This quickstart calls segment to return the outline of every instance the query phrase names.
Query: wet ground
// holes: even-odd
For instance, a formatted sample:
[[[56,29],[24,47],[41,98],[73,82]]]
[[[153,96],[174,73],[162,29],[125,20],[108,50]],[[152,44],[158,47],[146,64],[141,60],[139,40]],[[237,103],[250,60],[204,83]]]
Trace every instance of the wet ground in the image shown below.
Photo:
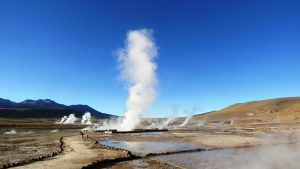
[[[197,168],[206,169],[210,168],[219,169],[266,169],[283,169],[281,168],[295,169],[299,168],[300,162],[300,158],[299,149],[298,145],[278,145],[276,146],[272,146],[249,148],[229,149],[200,152],[181,154],[176,154],[164,156],[161,156],[154,158],[176,166],[180,166],[184,168],[190,169]]]
[[[185,153],[166,155],[162,155],[150,158],[143,159],[139,160],[135,160],[123,162],[118,163],[111,167],[106,168],[151,168],[151,164],[158,164],[162,168],[167,168],[171,169],[175,168],[196,169],[284,169],[282,168],[291,169],[298,169],[300,165],[300,144],[280,144],[282,145],[263,146],[243,148],[237,148],[225,149],[213,150],[197,152]]]
[[[103,167],[106,169],[180,169],[181,167],[176,166],[166,163],[162,162],[164,161],[158,161],[156,158],[155,160],[151,159],[142,159],[140,160],[134,160],[126,161],[114,164],[114,165]]]
[[[134,160],[115,163],[105,168],[109,168],[185,168],[192,169],[196,168],[205,169],[280,169],[284,168],[291,169],[300,168],[300,148],[299,144],[300,138],[298,133],[299,125],[291,124],[289,126],[281,125],[277,126],[273,124],[267,124],[265,125],[260,125],[256,128],[247,126],[229,129],[224,127],[219,129],[211,130],[183,130],[171,131],[159,134],[155,133],[145,134],[141,133],[133,135],[129,134],[125,135],[108,135],[98,138],[102,139],[103,143],[107,145],[126,149],[144,155],[148,153],[158,153],[168,151],[168,144],[172,148],[173,145],[177,145],[174,151],[191,148],[185,145],[191,145],[192,149],[200,147],[208,149],[208,151],[168,154],[170,155],[158,155],[154,157],[148,157],[141,159]]]
[[[196,145],[186,143],[182,143],[162,142],[149,142],[143,141],[139,142],[135,141],[122,141],[110,140],[106,139],[108,140],[103,140],[99,142],[99,143],[107,146],[120,148],[123,149],[128,150],[135,155],[141,156],[145,156],[149,154],[157,154],[171,152],[176,152],[192,150],[200,149],[202,147],[200,147]]]
[[[264,125],[256,124],[257,125],[237,126],[223,126],[219,128],[202,127],[195,128],[191,127],[178,129],[166,132],[135,133],[127,134],[104,134],[86,133],[92,138],[99,141],[103,144],[128,150],[137,155],[144,156],[151,153],[158,154],[166,152],[179,152],[183,150],[191,150],[201,148],[207,149],[210,151],[204,151],[153,156],[140,159],[128,159],[124,161],[112,161],[115,159],[126,156],[123,151],[104,149],[87,139],[80,140],[79,129],[53,129],[15,128],[14,132],[11,128],[1,129],[0,144],[0,165],[9,162],[14,162],[28,159],[59,150],[59,138],[63,136],[66,143],[66,151],[54,158],[35,162],[22,168],[38,168],[42,166],[48,166],[45,168],[55,168],[54,166],[66,168],[80,168],[93,162],[97,162],[102,164],[102,160],[112,160],[99,168],[179,168],[230,169],[275,169],[280,168],[295,169],[300,165],[299,148],[298,144],[300,140],[297,134],[300,130],[299,124],[279,124],[281,125],[268,124]]]

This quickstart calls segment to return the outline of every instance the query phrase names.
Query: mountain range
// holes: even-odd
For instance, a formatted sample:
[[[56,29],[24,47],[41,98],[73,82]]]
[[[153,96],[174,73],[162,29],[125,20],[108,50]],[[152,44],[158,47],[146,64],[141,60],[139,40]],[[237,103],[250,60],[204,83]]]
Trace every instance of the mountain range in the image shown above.
[[[77,117],[81,117],[85,112],[90,112],[92,116],[99,118],[110,118],[114,116],[114,115],[103,113],[98,111],[87,105],[83,105],[81,104],[66,106],[68,105],[61,104],[49,99],[42,99],[34,100],[28,99],[18,103],[5,99],[0,98],[0,117],[7,118],[59,118],[65,115],[68,115],[72,113]]]

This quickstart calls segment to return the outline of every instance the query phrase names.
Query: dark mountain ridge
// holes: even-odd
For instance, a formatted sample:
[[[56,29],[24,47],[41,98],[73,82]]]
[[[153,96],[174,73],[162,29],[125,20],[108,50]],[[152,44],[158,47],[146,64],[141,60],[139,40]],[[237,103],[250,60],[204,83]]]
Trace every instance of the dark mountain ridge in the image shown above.
[[[61,104],[49,99],[42,99],[34,100],[28,99],[18,103],[5,99],[0,98],[0,117],[9,118],[59,118],[63,116],[64,115],[68,115],[71,113],[73,113],[78,117],[82,116],[85,112],[90,112],[92,116],[99,118],[107,118],[114,117],[114,115],[112,115],[100,112],[87,105],[80,105],[82,104],[68,106],[63,104]]]

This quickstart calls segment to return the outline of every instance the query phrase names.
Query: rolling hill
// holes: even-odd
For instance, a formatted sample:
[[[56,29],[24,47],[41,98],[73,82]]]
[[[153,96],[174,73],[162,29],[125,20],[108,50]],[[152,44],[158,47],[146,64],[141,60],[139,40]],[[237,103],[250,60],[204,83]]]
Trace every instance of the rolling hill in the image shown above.
[[[263,121],[274,122],[278,121],[283,122],[291,122],[300,121],[300,97],[290,97],[286,98],[281,98],[265,100],[257,101],[253,101],[244,103],[240,103],[229,106],[221,110],[197,115],[193,116],[193,120],[202,120],[217,121],[221,120],[223,121],[233,119],[238,119],[244,121]]]
[[[65,115],[69,115],[69,114],[73,113],[78,117],[82,116],[85,112],[90,112],[92,116],[99,118],[107,118],[114,117],[114,115],[112,115],[100,112],[94,109],[87,105],[80,105],[82,104],[68,106],[63,104],[56,103],[55,101],[48,99],[31,100],[29,99],[18,103],[5,99],[1,99],[0,97],[0,117],[5,118],[60,118]]]

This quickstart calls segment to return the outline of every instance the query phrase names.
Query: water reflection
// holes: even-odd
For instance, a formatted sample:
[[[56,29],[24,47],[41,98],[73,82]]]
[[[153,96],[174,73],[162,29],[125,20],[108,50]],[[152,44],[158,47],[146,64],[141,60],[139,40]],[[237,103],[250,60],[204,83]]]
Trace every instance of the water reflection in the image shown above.
[[[198,149],[201,147],[192,144],[182,143],[159,142],[143,142],[125,141],[105,140],[100,141],[100,143],[105,145],[108,146],[120,148],[128,150],[137,155],[144,156],[151,153],[159,153],[174,152],[188,150],[193,150]]]
[[[284,169],[298,169],[300,165],[300,155],[299,151],[298,146],[294,145],[278,145],[276,146],[266,146],[255,148],[226,149],[222,150],[207,151],[190,153],[168,155],[155,157],[154,159],[178,166],[182,166],[183,168],[192,169],[200,168],[203,169]]]

